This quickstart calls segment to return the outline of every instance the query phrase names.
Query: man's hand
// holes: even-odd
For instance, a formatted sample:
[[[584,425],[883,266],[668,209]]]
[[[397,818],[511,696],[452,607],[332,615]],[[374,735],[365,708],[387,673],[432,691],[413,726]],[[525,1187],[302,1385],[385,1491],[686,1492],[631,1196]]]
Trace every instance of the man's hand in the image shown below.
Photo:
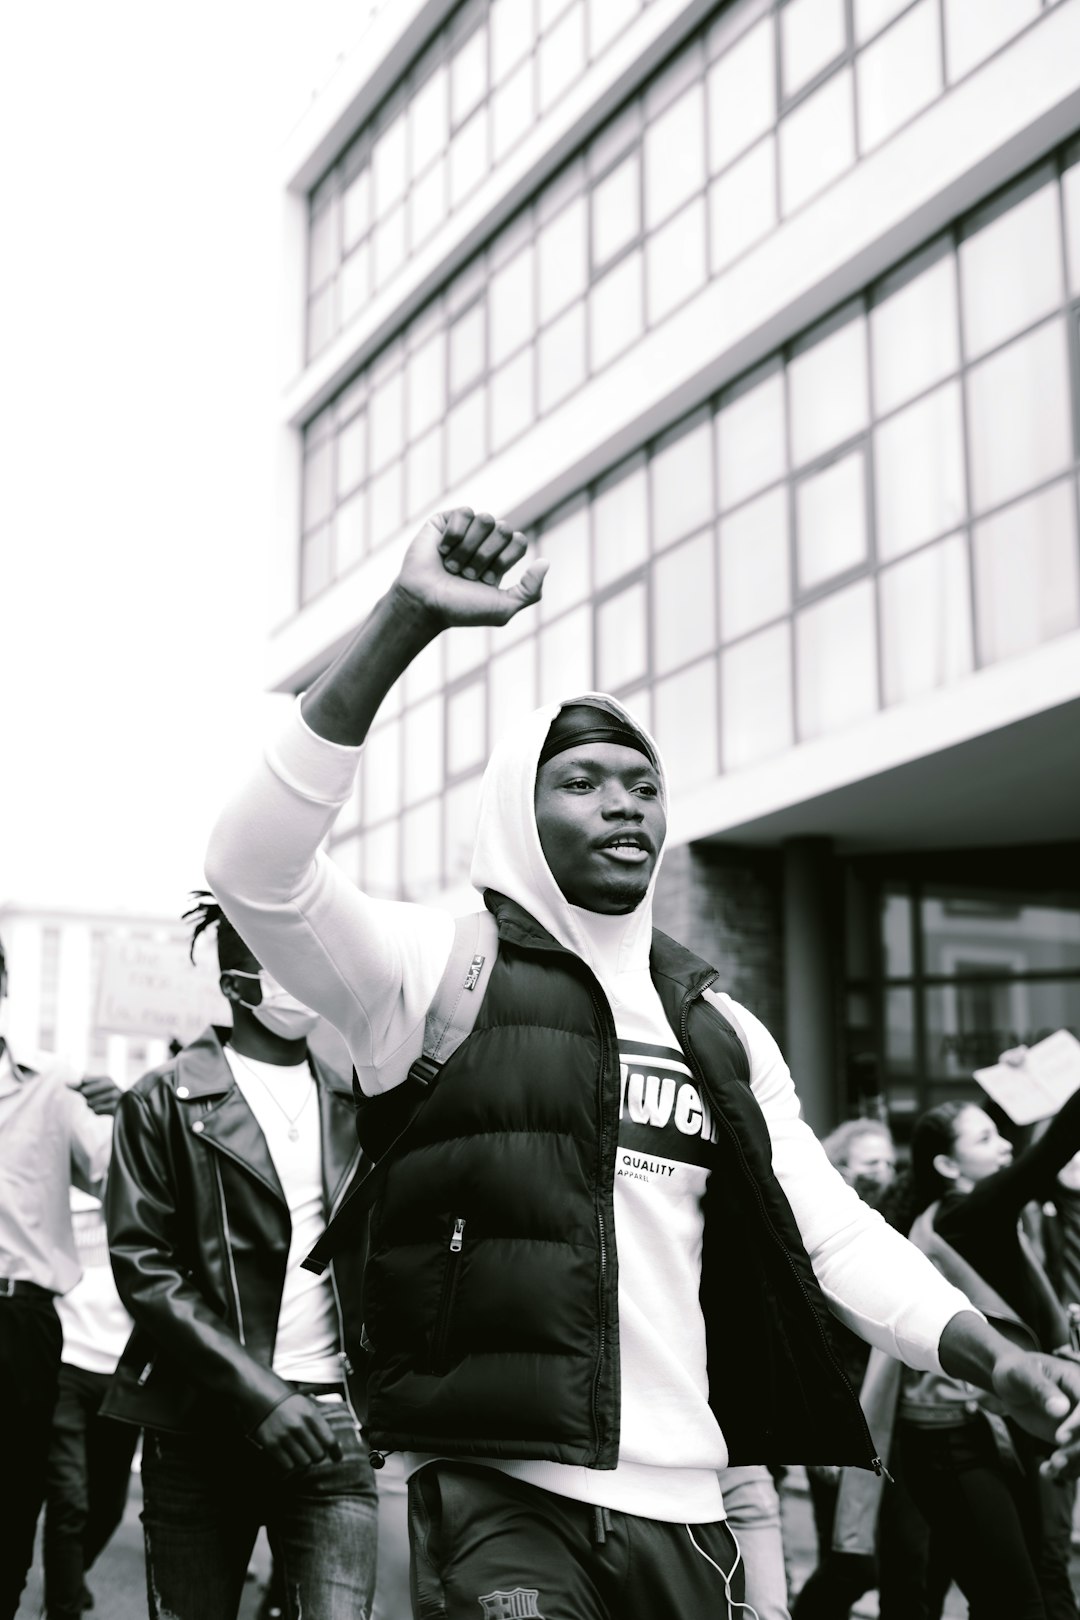
[[[251,1440],[260,1449],[264,1451],[287,1473],[326,1460],[339,1461],[343,1453],[315,1402],[303,1394],[295,1393],[284,1400],[269,1413],[252,1433]]]
[[[1064,1479],[1080,1476],[1080,1364],[1068,1356],[1011,1350],[999,1356],[993,1372],[993,1388],[1011,1418],[1040,1439],[1055,1441],[1056,1450],[1041,1470],[1053,1478]]]
[[[101,1115],[115,1115],[122,1093],[121,1088],[108,1076],[84,1076],[75,1088],[82,1096],[94,1113]]]
[[[396,588],[437,617],[441,626],[502,624],[539,599],[547,563],[534,562],[511,588],[501,589],[502,578],[526,553],[525,535],[486,513],[475,514],[468,507],[437,514],[424,525],[405,553]]]

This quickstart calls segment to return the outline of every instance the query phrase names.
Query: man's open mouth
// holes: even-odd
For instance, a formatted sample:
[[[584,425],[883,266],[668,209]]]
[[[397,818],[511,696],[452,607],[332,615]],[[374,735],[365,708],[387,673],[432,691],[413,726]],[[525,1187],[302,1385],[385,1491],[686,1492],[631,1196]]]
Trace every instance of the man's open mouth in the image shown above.
[[[629,864],[638,864],[648,859],[652,852],[650,842],[642,835],[629,833],[608,839],[598,846],[601,853],[616,860]]]

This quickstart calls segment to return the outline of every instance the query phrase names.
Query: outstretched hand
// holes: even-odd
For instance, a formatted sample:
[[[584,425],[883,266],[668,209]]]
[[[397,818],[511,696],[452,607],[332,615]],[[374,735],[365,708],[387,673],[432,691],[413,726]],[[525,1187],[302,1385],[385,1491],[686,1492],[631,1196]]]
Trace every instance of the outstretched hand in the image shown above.
[[[1080,1476],[1080,1363],[1069,1354],[1013,1351],[1000,1357],[993,1374],[993,1387],[1009,1416],[1038,1438],[1055,1442],[1055,1451],[1042,1468],[1049,1477],[1064,1480]]]
[[[435,515],[425,524],[407,550],[397,580],[398,588],[439,618],[443,627],[471,625],[502,625],[522,609],[539,600],[547,564],[538,560],[529,566],[514,585],[502,589],[502,578],[525,554],[527,543],[523,534],[486,513],[475,513],[465,506]]]

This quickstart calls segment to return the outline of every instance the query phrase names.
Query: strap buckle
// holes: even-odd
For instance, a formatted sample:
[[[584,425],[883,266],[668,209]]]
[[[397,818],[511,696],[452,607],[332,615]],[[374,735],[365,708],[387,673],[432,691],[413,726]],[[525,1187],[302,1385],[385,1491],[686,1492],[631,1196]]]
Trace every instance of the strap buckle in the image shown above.
[[[9,1298],[14,1297],[18,1280],[10,1278],[4,1277],[0,1279],[0,1298]]]
[[[437,1078],[441,1069],[441,1063],[425,1055],[421,1055],[414,1062],[410,1068],[408,1077],[424,1087],[430,1086]]]

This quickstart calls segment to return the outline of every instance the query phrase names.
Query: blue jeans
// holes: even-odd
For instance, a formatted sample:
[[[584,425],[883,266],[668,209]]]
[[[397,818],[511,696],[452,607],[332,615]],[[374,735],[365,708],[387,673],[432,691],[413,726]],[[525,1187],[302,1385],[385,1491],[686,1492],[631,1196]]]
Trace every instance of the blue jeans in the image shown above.
[[[230,1435],[181,1436],[148,1431],[145,1437],[142,1470],[148,1599],[150,1620],[236,1620],[249,1559],[260,1527],[264,1527],[283,1581],[287,1620],[361,1620],[369,1614],[375,1578],[377,1505],[372,1470],[348,1408],[343,1404],[320,1407],[342,1449],[342,1459],[286,1474],[243,1438]]]

